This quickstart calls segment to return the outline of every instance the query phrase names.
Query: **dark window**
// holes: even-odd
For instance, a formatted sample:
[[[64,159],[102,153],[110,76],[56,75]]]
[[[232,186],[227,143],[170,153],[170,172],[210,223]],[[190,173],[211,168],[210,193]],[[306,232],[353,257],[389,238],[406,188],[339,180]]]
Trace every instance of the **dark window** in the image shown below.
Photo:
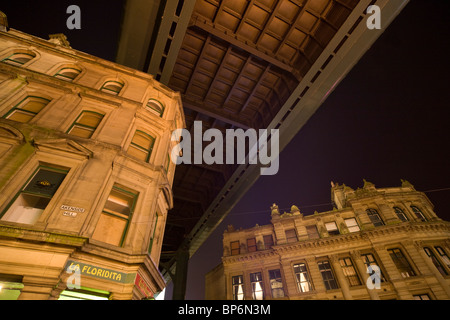
[[[239,255],[240,253],[240,245],[239,241],[234,241],[230,243],[231,251],[231,255]]]
[[[411,206],[412,211],[414,212],[418,220],[419,219],[421,221],[426,221],[426,219],[421,210],[416,206]]]
[[[263,236],[264,244],[265,249],[271,249],[274,244],[273,238],[272,235],[265,235]]]
[[[450,268],[450,260],[448,256],[444,250],[439,246],[435,246],[435,248],[445,265],[449,268]]]
[[[288,243],[297,242],[298,240],[297,235],[295,229],[288,229],[290,230],[285,230],[285,232],[286,238]]]
[[[331,268],[329,261],[322,261],[317,263],[322,276],[326,290],[337,289],[338,289],[338,286]]]
[[[403,278],[406,278],[411,276],[415,276],[415,274],[412,268],[400,249],[396,248],[388,250],[388,251],[392,259]]]
[[[424,247],[424,250],[435,266],[442,275],[445,276],[448,274],[444,267],[434,254],[432,250],[430,248],[426,247]]]
[[[384,223],[381,218],[377,210],[375,209],[367,209],[366,211],[373,225],[377,227],[377,226],[381,226],[385,224]]]
[[[249,252],[253,252],[257,251],[256,239],[254,238],[249,238],[251,239],[247,239],[247,251]]]
[[[409,221],[408,220],[408,219],[404,212],[401,208],[397,207],[395,207],[393,208],[398,218],[403,222]]]
[[[282,280],[281,275],[281,273],[279,269],[275,269],[277,270],[269,270],[269,280],[273,299],[274,298],[280,298],[284,297],[284,292]]]

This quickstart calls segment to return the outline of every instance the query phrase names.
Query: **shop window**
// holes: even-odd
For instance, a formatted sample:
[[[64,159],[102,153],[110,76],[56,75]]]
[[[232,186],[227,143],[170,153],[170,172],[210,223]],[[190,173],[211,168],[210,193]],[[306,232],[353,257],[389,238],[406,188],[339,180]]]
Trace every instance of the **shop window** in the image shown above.
[[[338,228],[335,222],[327,222],[329,223],[325,223],[325,226],[329,235],[339,235],[340,233]]]
[[[80,289],[76,289],[66,290],[62,291],[58,299],[59,300],[109,300],[110,293],[106,291],[88,288],[82,287]]]
[[[347,227],[350,233],[351,232],[356,232],[360,231],[360,228],[356,220],[356,218],[349,218],[344,220]]]
[[[16,300],[19,298],[21,291],[22,290],[24,286],[22,282],[22,276],[6,275],[0,275],[0,300]]]
[[[257,247],[256,238],[249,238],[251,239],[247,239],[247,251],[250,252],[255,252],[257,251]]]
[[[127,153],[145,162],[149,162],[152,151],[154,146],[155,138],[144,132],[139,130],[136,130],[129,147]]]
[[[34,96],[27,96],[9,111],[4,117],[6,119],[12,120],[23,123],[27,123],[33,119],[51,100],[45,98]]]
[[[252,291],[252,299],[255,300],[263,300],[264,298],[263,281],[261,272],[257,272],[255,273],[251,273],[250,275],[250,279]]]
[[[66,175],[68,170],[40,167],[16,196],[13,202],[4,213],[1,220],[28,224],[34,224],[39,218],[60,186]]]
[[[77,118],[73,124],[72,124],[67,132],[72,135],[84,138],[90,138],[93,134],[102,120],[104,116],[103,114],[96,112],[84,110]]]
[[[409,263],[401,250],[397,248],[396,248],[388,250],[388,251],[392,259],[398,270],[401,274],[403,278],[406,278],[411,276],[415,276],[415,274],[410,264]]]
[[[107,199],[106,203],[98,221],[92,237],[93,239],[117,246],[121,246],[123,244],[127,229],[132,216],[138,195],[136,192],[119,185],[114,185]]]
[[[100,90],[107,93],[114,95],[118,95],[122,89],[124,85],[122,82],[116,81],[106,81],[102,86]]]
[[[408,219],[404,212],[401,208],[397,207],[393,207],[394,211],[399,219],[403,222],[407,222],[408,220]]]
[[[156,115],[160,117],[162,117],[164,112],[165,106],[164,108],[163,104],[158,101],[154,99],[149,99],[146,106],[149,111]]]
[[[58,70],[58,71],[54,76],[54,77],[67,81],[71,82],[72,81],[81,73],[81,70],[71,67],[65,67]]]
[[[231,251],[231,255],[239,255],[240,253],[240,242],[238,241],[234,241],[230,243]]]
[[[237,275],[239,276],[233,276],[232,279],[232,284],[233,300],[244,300],[244,291],[243,276],[241,275]]]
[[[269,281],[271,289],[272,294],[272,298],[281,298],[285,296],[284,292],[282,279],[280,269],[275,269],[277,270],[270,270],[268,271],[269,275]]]
[[[376,209],[367,209],[366,212],[368,216],[372,223],[375,227],[382,226],[384,225],[384,223]]]
[[[330,263],[326,260],[327,261],[322,261],[318,262],[319,271],[320,271],[326,290],[338,289],[338,285],[333,273]]]
[[[1,61],[8,64],[20,67],[31,60],[37,56],[34,53],[28,52],[27,53],[23,52],[16,52],[5,58]]]
[[[341,266],[342,272],[343,270],[344,275],[348,281],[350,286],[356,286],[361,285],[361,282],[358,276],[355,268],[353,264],[351,259],[348,257],[340,259],[339,258],[339,262]]]
[[[297,285],[298,288],[300,292],[308,292],[312,290],[312,287],[309,275],[305,263],[301,263],[299,264],[295,264],[293,267],[296,279]]]
[[[295,229],[287,229],[289,230],[285,230],[285,232],[287,243],[297,242],[298,240],[297,235]]]

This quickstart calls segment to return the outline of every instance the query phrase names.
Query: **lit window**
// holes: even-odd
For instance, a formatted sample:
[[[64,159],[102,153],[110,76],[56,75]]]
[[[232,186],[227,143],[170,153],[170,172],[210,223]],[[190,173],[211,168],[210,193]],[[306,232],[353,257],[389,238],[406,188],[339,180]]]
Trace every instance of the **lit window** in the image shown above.
[[[420,295],[413,295],[415,301],[416,300],[430,300],[430,298],[428,294],[422,294]]]
[[[360,231],[360,228],[355,218],[349,218],[344,220],[347,227],[350,233],[351,232],[356,232]]]
[[[162,117],[165,108],[164,107],[160,102],[154,99],[149,99],[146,106],[148,110],[160,117]]]
[[[251,273],[250,275],[250,279],[252,291],[252,296],[253,300],[263,300],[264,298],[263,283],[262,276],[261,272],[257,272],[255,273]]]
[[[415,273],[400,249],[396,248],[388,250],[389,253],[394,263],[404,279],[411,276],[415,276]]]
[[[320,236],[317,229],[316,225],[309,225],[311,226],[306,226],[306,228],[309,239],[316,239],[320,238]]]
[[[244,300],[244,291],[243,276],[241,275],[237,276],[233,276],[232,279],[232,284],[233,300]]]
[[[431,260],[432,262],[441,274],[444,276],[448,275],[448,274],[444,267],[436,257],[431,249],[427,247],[425,247],[423,248],[427,255]]]
[[[27,96],[7,113],[4,118],[12,120],[23,123],[27,123],[33,119],[51,100],[40,97],[32,96]]]
[[[361,256],[366,267],[366,270],[368,270],[369,266],[371,267],[372,271],[373,271],[371,275],[374,273],[376,269],[372,267],[374,267],[378,268],[380,272],[379,274],[380,278],[380,282],[384,282],[386,281],[384,277],[380,267],[372,253],[368,253],[366,254],[362,254]]]
[[[84,138],[90,138],[98,126],[102,119],[103,119],[104,115],[96,112],[90,111],[82,111],[82,112],[71,126],[67,133]]]
[[[409,221],[408,220],[408,219],[404,212],[401,208],[397,207],[393,207],[394,211],[399,219],[403,222]]]
[[[71,82],[72,81],[81,73],[81,70],[71,67],[63,67],[65,68],[61,68],[55,75],[55,77],[63,80]]]
[[[125,188],[119,185],[114,185],[107,199],[106,203],[98,221],[94,232],[92,238],[103,242],[118,246],[122,246],[129,222],[133,213],[137,198],[137,192]]]
[[[61,184],[67,174],[67,170],[51,168],[45,168],[43,167],[38,169],[31,179],[29,181],[21,190],[15,198],[14,202],[10,204],[4,213],[1,219],[7,221],[29,224],[34,224],[39,218],[47,206]]]
[[[271,249],[274,244],[273,238],[272,235],[264,235],[263,237],[264,245],[265,249]]]
[[[3,59],[2,62],[8,63],[8,64],[16,66],[21,66],[36,57],[37,56],[33,53],[22,53],[16,52],[18,53],[13,53],[13,54]]]
[[[58,299],[59,300],[109,300],[110,293],[102,290],[86,288],[82,287],[79,289],[70,289],[62,291]]]
[[[377,210],[375,209],[367,209],[366,211],[368,216],[370,219],[373,225],[377,227],[378,226],[383,226],[384,224],[384,223],[381,218]]]
[[[298,240],[297,235],[295,229],[288,229],[290,230],[285,230],[286,240],[287,238],[287,243],[297,242]]]
[[[143,161],[148,162],[150,159],[155,140],[155,138],[144,132],[137,129],[128,148],[128,154],[129,154]]]
[[[116,81],[106,81],[102,86],[100,90],[107,93],[114,95],[118,95],[122,89],[124,85],[122,82]]]
[[[240,253],[240,245],[239,241],[234,241],[230,243],[231,251],[231,255],[239,255]]]
[[[342,270],[349,283],[350,286],[356,286],[361,285],[361,282],[358,276],[350,258],[346,257],[347,258],[339,259],[339,260]]]
[[[284,293],[283,285],[281,275],[281,273],[279,269],[275,269],[277,270],[269,270],[269,281],[271,289],[272,294],[272,298],[281,298],[285,296]]]
[[[256,240],[255,238],[249,238],[251,239],[247,239],[247,251],[250,252],[255,252],[257,251],[257,247]]]
[[[295,264],[293,267],[295,275],[298,288],[300,292],[308,292],[312,290],[312,286],[309,277],[306,266],[306,264],[302,263],[298,264]]]
[[[328,222],[330,223],[325,223],[325,226],[330,236],[331,235],[338,235],[340,234],[336,224],[335,222]]]
[[[322,276],[326,290],[338,289],[338,286],[331,268],[329,261],[321,261],[317,263]]]
[[[419,208],[415,206],[411,206],[412,211],[414,212],[418,220],[422,221],[426,221],[426,219],[422,212]]]
[[[445,251],[439,246],[434,247],[440,256],[442,260],[449,269],[450,267],[450,260]]]

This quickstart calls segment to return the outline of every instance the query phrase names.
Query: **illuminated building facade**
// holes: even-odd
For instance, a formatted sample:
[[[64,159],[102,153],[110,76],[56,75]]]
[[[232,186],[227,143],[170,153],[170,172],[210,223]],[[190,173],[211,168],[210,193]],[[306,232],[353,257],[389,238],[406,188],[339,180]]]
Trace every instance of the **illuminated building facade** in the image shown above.
[[[158,268],[167,212],[173,205],[172,187],[175,165],[170,159],[170,151],[177,142],[171,142],[172,130],[184,127],[184,116],[179,95],[153,79],[151,75],[72,49],[63,34],[51,35],[48,41],[7,27],[6,18],[3,14],[0,35],[0,285],[0,299],[136,299],[151,298],[165,287],[165,281]]]
[[[450,299],[450,223],[439,218],[433,210],[433,206],[424,193],[416,191],[410,183],[403,180],[401,187],[377,188],[371,183],[364,180],[364,186],[355,190],[347,186],[332,183],[331,193],[334,210],[305,216],[294,205],[289,212],[281,214],[275,203],[271,208],[271,224],[236,231],[232,225],[224,232],[223,241],[224,252],[221,264],[206,274],[206,299],[256,299],[370,299],[375,300]]]

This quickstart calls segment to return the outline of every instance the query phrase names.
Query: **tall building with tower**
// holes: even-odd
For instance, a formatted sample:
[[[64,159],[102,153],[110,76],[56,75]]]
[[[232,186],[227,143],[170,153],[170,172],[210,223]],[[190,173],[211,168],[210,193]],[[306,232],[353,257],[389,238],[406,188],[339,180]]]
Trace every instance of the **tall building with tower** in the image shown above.
[[[157,81],[150,75],[73,49],[63,34],[54,34],[48,41],[7,27],[6,17],[2,15],[0,35],[0,292],[0,299],[136,299],[151,298],[165,287],[165,281],[158,268],[168,210],[173,206],[172,188],[175,165],[170,159],[170,153],[176,141],[170,140],[173,130],[184,127],[184,116],[180,96]]]
[[[446,300],[450,299],[450,223],[439,218],[434,211],[432,204],[424,193],[418,191],[407,181],[403,180],[400,187],[377,188],[371,183],[364,180],[364,186],[355,190],[347,186],[332,183],[331,193],[334,210],[304,216],[296,206],[292,206],[290,212],[281,213],[277,205],[271,206],[271,224],[236,230],[230,225],[223,235],[223,252],[222,263],[206,274],[206,299],[250,300],[277,299],[337,299],[354,300],[358,299],[385,300]]]

